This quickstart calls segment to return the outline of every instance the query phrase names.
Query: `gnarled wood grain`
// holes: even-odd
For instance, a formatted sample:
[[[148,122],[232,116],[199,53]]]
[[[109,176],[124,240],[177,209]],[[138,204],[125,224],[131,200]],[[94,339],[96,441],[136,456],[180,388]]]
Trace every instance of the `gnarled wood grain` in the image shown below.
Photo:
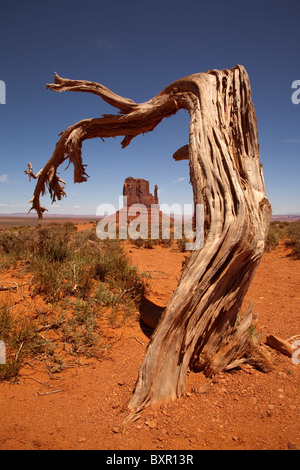
[[[248,74],[242,66],[237,66],[230,70],[214,70],[186,77],[171,84],[150,101],[139,104],[119,96],[97,83],[65,79],[55,76],[55,83],[46,87],[56,91],[80,91],[94,93],[120,110],[120,115],[106,115],[101,118],[83,120],[70,127],[63,132],[51,158],[42,170],[35,176],[31,166],[27,172],[30,176],[37,177],[37,184],[32,200],[32,207],[41,217],[44,209],[40,204],[40,197],[48,187],[53,201],[66,195],[64,183],[57,176],[57,167],[67,159],[74,165],[74,182],[85,182],[88,177],[82,162],[81,147],[84,140],[96,137],[124,136],[123,148],[138,134],[152,131],[164,118],[176,113],[179,108],[188,109],[190,116],[189,143],[174,154],[175,161],[189,158],[191,180],[195,204],[205,204],[205,242],[202,249],[192,252],[189,262],[183,271],[181,279],[150,341],[129,408],[135,412],[147,406],[175,399],[185,392],[187,369],[195,364],[210,376],[241,361],[247,349],[249,328],[251,324],[252,315],[251,308],[241,321],[238,317],[242,303],[262,255],[271,215],[271,207],[266,197],[264,181],[260,162],[255,110],[252,102]]]

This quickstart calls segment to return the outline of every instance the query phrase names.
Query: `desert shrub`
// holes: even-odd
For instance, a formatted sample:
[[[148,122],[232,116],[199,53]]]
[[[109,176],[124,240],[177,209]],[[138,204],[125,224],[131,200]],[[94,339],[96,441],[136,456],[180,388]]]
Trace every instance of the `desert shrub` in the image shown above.
[[[83,354],[87,357],[97,356],[99,352],[99,335],[97,323],[97,312],[92,304],[88,302],[77,301],[74,307],[72,314],[68,319],[64,321],[61,329],[62,335],[62,341],[67,345],[68,353],[72,355]]]
[[[58,301],[71,295],[83,299],[87,299],[95,289],[95,283],[106,283],[106,291],[113,290],[113,296],[102,295],[102,304],[104,297],[110,305],[116,291],[123,301],[127,298],[138,300],[143,294],[145,289],[142,281],[136,270],[129,263],[118,240],[101,240],[97,237],[95,229],[87,230],[77,233],[72,223],[68,222],[64,224],[51,224],[45,227],[39,227],[29,231],[7,231],[0,233],[0,252],[3,256],[2,265],[10,260],[20,260],[26,261],[27,269],[33,274],[32,285],[32,295],[41,294],[49,301]],[[101,297],[99,291],[97,297]]]
[[[158,244],[164,248],[168,248],[172,246],[173,244],[173,238],[172,236],[169,238],[165,239],[161,238],[158,240]]]
[[[294,222],[276,221],[271,222],[268,233],[267,238],[265,249],[266,251],[270,251],[275,248],[278,244],[280,240],[284,241],[285,245],[288,247],[292,247],[292,255],[300,258],[300,220]]]
[[[30,260],[35,257],[47,258],[48,261],[62,261],[67,257],[68,243],[72,233],[74,233],[76,226],[70,222],[65,223],[67,224],[50,224],[46,227],[38,226],[33,229],[27,230],[20,229],[16,230],[9,230],[0,232],[0,252],[4,255],[9,255],[10,258],[16,260]]]
[[[176,243],[178,248],[180,252],[186,252],[186,243],[189,241],[184,237],[180,239],[178,239]]]
[[[47,300],[52,301],[56,301],[66,294],[65,287],[66,289],[67,282],[64,282],[64,272],[65,266],[60,261],[52,262],[47,262],[44,258],[40,257],[36,257],[30,264],[28,270],[33,274],[32,283],[32,296],[39,294],[43,294]]]
[[[100,282],[95,293],[95,299],[97,303],[108,306],[114,307],[119,301],[119,294],[111,290],[109,286],[105,283]]]
[[[153,249],[157,244],[157,240],[149,238],[150,239],[146,239],[144,244],[144,248],[149,249]]]
[[[5,364],[0,364],[0,380],[8,380],[18,376],[20,369],[26,360],[34,357],[37,360],[43,360],[50,374],[56,373],[68,367],[66,354],[73,356],[83,355],[86,357],[99,357],[107,345],[103,339],[97,323],[97,311],[94,304],[90,302],[78,301],[72,306],[72,311],[60,314],[59,318],[55,318],[55,323],[38,328],[31,319],[25,317],[14,313],[14,306],[7,304],[0,305],[0,339],[5,342],[6,350],[6,359]],[[48,330],[48,327],[52,328],[54,325],[60,340],[59,351],[57,351],[57,345],[53,342],[45,337],[47,333],[40,333]],[[60,345],[63,343],[63,351]]]
[[[129,239],[131,243],[132,244],[139,248],[152,249],[156,246],[161,246],[165,248],[170,247],[172,246],[173,242],[173,234],[171,233],[169,238],[163,239],[160,233],[160,238],[157,239],[153,238],[153,239],[149,237],[150,238],[144,239],[140,237],[136,239]]]
[[[0,365],[0,379],[10,379],[17,376],[22,365],[24,358],[29,356],[47,353],[51,354],[53,350],[53,346],[51,342],[39,335],[31,319],[28,318],[23,315],[19,315],[16,317],[13,312],[13,305],[7,302],[3,302],[0,306],[0,340],[4,341],[6,348],[6,363]]]
[[[269,252],[273,249],[278,245],[278,242],[280,235],[279,231],[276,226],[270,225],[269,231],[268,231],[266,243],[265,247],[265,251]]]
[[[34,239],[35,243],[35,251],[34,253],[36,257],[40,257],[49,261],[50,262],[63,262],[68,256],[69,252],[69,248],[68,244],[70,240],[73,230],[70,224],[71,223],[67,223],[63,225],[52,225],[45,227],[40,228],[35,231],[35,235]]]
[[[280,239],[285,239],[287,236],[287,226],[290,224],[287,222],[273,221],[270,225],[268,233],[265,247],[265,251],[269,252],[273,249],[278,245]]]
[[[114,240],[99,240],[92,231],[83,235],[78,233],[70,240],[60,240],[60,248],[55,244],[49,244],[47,239],[46,245],[52,247],[41,255],[41,251],[32,261],[29,268],[34,275],[34,293],[43,293],[48,299],[58,300],[70,295],[74,295],[79,298],[86,299],[90,296],[94,288],[95,283],[105,283],[109,289],[116,289],[121,292],[127,291],[129,296],[137,299],[143,294],[143,285],[137,272],[129,263],[118,241]]]
[[[130,238],[132,239],[130,239],[131,244],[135,245],[136,247],[140,248],[144,247],[144,244],[145,240],[140,237],[139,237],[135,239]]]
[[[21,259],[28,256],[31,249],[33,247],[32,232],[19,230],[18,231],[12,230],[9,230],[0,232],[0,253],[12,261],[15,260]]]
[[[96,230],[94,229],[87,229],[77,233],[74,233],[71,239],[70,238],[69,246],[72,251],[76,251],[90,245],[91,246],[95,245],[99,246],[100,241],[98,237],[97,238]]]
[[[1,366],[0,379],[7,379],[17,376],[24,357],[40,355],[50,373],[59,372],[68,366],[67,355],[98,356],[109,347],[109,339],[105,341],[105,332],[101,325],[118,326],[135,312],[138,304],[145,292],[145,280],[129,262],[125,255],[121,245],[117,240],[99,240],[94,229],[77,233],[70,224],[65,226],[55,225],[35,228],[29,231],[5,231],[0,233],[0,259],[2,267],[12,262],[18,262],[18,269],[23,269],[31,273],[30,292],[32,297],[39,293],[51,306],[52,314],[46,318],[39,313],[34,317],[34,322],[21,315],[12,315],[12,306],[0,305],[0,340],[4,340],[8,350],[7,363]],[[60,342],[64,343],[63,351],[57,351],[57,343],[46,340],[49,323],[53,325]]]
[[[300,220],[298,221],[289,223],[287,227],[287,238],[285,242],[286,246],[291,247],[292,247],[292,254],[298,258],[300,258]]]

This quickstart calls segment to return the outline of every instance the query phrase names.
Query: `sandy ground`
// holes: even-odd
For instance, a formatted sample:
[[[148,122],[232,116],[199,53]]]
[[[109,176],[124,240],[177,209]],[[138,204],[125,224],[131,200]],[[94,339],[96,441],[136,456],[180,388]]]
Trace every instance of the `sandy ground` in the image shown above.
[[[299,389],[300,365],[293,364],[290,358],[270,349],[275,368],[272,372],[264,374],[248,366],[219,375],[212,383],[200,373],[189,373],[186,394],[175,402],[158,408],[145,410],[136,422],[124,426],[124,419],[127,414],[126,404],[130,400],[149,339],[144,333],[137,319],[114,333],[120,335],[120,339],[101,362],[94,360],[82,360],[82,366],[68,369],[50,378],[42,364],[32,365],[27,364],[21,371],[21,376],[15,383],[1,382],[0,387],[0,449],[52,449],[155,450],[260,449],[300,449],[299,418]],[[281,246],[271,253],[265,253],[245,300],[245,307],[254,299],[254,312],[259,314],[257,328],[264,341],[267,334],[274,334],[286,339],[300,333],[300,262],[288,257],[285,249]],[[151,288],[149,299],[154,308],[165,307],[177,284],[185,254],[159,247],[151,250],[141,249],[129,245],[125,248],[133,263],[141,270],[149,273]],[[11,272],[10,279],[18,275]]]

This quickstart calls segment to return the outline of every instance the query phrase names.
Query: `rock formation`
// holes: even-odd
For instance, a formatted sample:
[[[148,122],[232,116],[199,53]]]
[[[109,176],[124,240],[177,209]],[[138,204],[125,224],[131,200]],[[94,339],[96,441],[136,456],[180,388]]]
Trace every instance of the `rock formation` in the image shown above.
[[[154,191],[154,195],[150,192],[149,185],[149,181],[140,178],[126,177],[123,188],[124,207],[117,214],[117,221],[119,221],[119,216],[125,212],[126,212],[127,222],[128,224],[138,216],[140,222],[147,223],[147,225],[155,220],[155,223],[160,223],[167,222],[163,219],[169,219],[164,215],[163,215],[159,209],[158,192],[158,186],[155,184]]]
[[[129,207],[135,204],[143,204],[147,209],[151,209],[151,205],[158,204],[158,188],[155,184],[154,196],[150,193],[149,186],[149,182],[145,180],[140,178],[136,179],[132,177],[127,177],[124,183],[123,190],[123,196],[127,198],[127,206]]]

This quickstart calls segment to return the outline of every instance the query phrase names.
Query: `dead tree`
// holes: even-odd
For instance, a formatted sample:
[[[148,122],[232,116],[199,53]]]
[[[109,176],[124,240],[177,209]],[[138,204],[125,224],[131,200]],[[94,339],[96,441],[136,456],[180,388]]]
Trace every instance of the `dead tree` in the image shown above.
[[[190,117],[189,142],[173,155],[176,160],[188,158],[190,166],[190,178],[193,189],[194,204],[205,204],[205,240],[203,248],[192,253],[189,261],[182,274],[179,284],[166,308],[149,344],[129,407],[136,412],[148,406],[176,399],[185,392],[187,371],[189,367],[195,367],[210,376],[239,364],[247,358],[253,362],[258,355],[251,352],[249,330],[252,323],[252,308],[243,316],[240,311],[243,300],[262,256],[271,215],[271,207],[266,197],[262,168],[259,158],[256,115],[252,101],[249,79],[244,68],[239,65],[230,70],[213,70],[189,76],[172,83],[150,101],[139,104],[115,94],[105,87],[95,82],[70,80],[55,75],[55,83],[46,86],[53,91],[74,91],[94,93],[119,110],[119,115],[105,115],[101,118],[81,120],[63,132],[49,161],[36,176],[30,164],[26,174],[38,179],[31,204],[41,218],[45,209],[40,204],[40,197],[48,188],[53,202],[65,196],[64,183],[57,175],[57,169],[66,160],[74,165],[74,182],[80,183],[86,181],[88,176],[82,161],[81,147],[84,140],[98,137],[102,138],[123,135],[122,148],[126,147],[136,135],[151,131],[166,117],[173,115],[181,108],[188,110]]]

